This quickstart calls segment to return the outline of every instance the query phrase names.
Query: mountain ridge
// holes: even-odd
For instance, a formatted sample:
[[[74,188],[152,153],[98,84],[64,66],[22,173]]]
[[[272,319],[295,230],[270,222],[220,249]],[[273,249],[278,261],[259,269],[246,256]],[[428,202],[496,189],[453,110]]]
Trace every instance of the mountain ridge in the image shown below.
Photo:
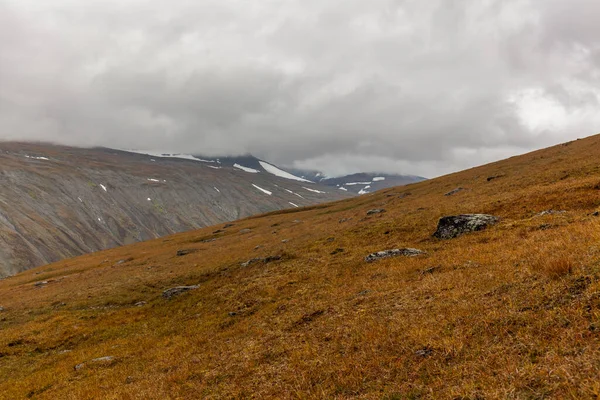
[[[0,146],[0,184],[2,188],[0,199],[0,276],[9,274],[66,257],[153,238],[272,210],[310,205],[347,196],[320,185],[298,182],[271,174],[252,174],[237,168],[213,165],[191,159],[159,157],[105,148],[84,149],[65,146],[42,144],[2,142]]]

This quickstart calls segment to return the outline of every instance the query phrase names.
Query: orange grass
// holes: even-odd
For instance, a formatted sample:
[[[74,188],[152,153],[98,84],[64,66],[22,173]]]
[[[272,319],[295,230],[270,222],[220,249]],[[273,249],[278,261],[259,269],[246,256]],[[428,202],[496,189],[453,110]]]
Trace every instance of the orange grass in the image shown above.
[[[210,243],[214,227],[80,257],[37,268],[0,282],[0,369],[0,399],[194,399],[198,398],[391,399],[597,398],[600,393],[600,219],[590,215],[600,203],[600,137],[596,136],[432,180],[318,207],[269,214],[238,221]],[[502,218],[499,225],[445,242],[432,238],[439,216],[471,212],[491,213]],[[428,252],[423,256],[364,263],[367,253],[395,247],[416,247]],[[167,301],[161,292],[173,286],[198,284],[200,288]],[[281,261],[240,267],[240,262],[271,255],[284,255]],[[93,364],[89,360],[106,356],[114,357],[114,362]],[[366,217],[366,210],[382,207],[388,212]],[[459,186],[467,189],[449,198],[443,194]],[[187,256],[175,256],[178,249],[196,250]],[[548,208],[566,212],[535,216]],[[45,279],[50,282],[42,288],[33,285]],[[503,176],[487,182],[491,175]]]

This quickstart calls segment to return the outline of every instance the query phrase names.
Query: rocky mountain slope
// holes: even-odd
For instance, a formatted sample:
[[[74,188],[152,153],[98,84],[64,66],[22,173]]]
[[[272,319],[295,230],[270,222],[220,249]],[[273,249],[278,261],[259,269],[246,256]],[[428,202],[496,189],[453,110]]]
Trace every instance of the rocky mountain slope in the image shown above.
[[[257,170],[240,163],[253,160],[238,159],[231,166],[211,160],[201,161],[189,156],[148,155],[107,149],[84,149],[60,146],[18,143],[0,143],[0,276],[5,276],[39,265],[82,254],[232,220],[267,211],[304,206],[349,197],[345,193],[320,185],[275,174],[279,169],[262,161],[271,171]]]
[[[295,169],[291,169],[290,172],[296,175],[321,184],[359,195],[370,193],[387,188],[405,185],[426,180],[426,178],[412,175],[389,174],[383,173],[357,173],[333,178],[327,177],[321,172]]]
[[[600,367],[600,165],[600,135],[439,178],[327,204],[285,210],[88,255],[37,268],[0,281],[0,398],[75,399],[265,398],[348,399],[567,399],[598,398]]]

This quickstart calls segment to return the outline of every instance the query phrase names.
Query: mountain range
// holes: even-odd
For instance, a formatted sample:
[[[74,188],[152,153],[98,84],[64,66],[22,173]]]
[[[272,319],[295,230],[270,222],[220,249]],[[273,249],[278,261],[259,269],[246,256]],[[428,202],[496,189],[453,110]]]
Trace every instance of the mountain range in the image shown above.
[[[233,220],[268,211],[307,206],[348,197],[382,187],[409,181],[394,175],[371,176],[357,176],[317,180],[303,178],[251,155],[232,157],[210,157],[154,151],[128,151],[103,148],[80,148],[45,144],[1,142],[0,150],[0,278],[37,266],[65,258]],[[361,185],[353,185],[352,180],[362,180]]]
[[[343,191],[297,178],[268,163],[249,157],[204,161],[191,156],[159,154],[143,154],[104,148],[83,149],[58,145],[0,142],[0,272],[0,276],[6,276],[29,268],[65,258],[240,218],[259,213],[287,208],[295,208],[348,197]]]

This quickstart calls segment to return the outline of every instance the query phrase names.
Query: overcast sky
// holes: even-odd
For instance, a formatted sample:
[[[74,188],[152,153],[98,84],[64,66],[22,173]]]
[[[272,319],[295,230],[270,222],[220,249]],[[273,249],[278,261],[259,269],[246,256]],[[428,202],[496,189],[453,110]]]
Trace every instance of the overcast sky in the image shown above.
[[[192,152],[204,154],[249,153],[281,165],[320,169],[331,175],[368,170],[421,175],[431,177],[600,132],[600,23],[600,2],[593,0],[185,0],[0,0],[0,139],[49,141],[77,145]]]

